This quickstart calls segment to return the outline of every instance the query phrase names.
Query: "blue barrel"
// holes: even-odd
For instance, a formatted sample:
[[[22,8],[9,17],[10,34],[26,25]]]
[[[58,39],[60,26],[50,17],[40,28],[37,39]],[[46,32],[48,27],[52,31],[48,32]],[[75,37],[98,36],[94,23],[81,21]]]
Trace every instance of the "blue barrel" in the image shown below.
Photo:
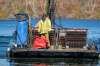
[[[16,19],[17,17],[17,29],[16,33],[17,31],[16,36],[16,41],[17,45],[21,47],[26,46],[27,46],[28,40],[28,20],[25,14],[17,14]]]

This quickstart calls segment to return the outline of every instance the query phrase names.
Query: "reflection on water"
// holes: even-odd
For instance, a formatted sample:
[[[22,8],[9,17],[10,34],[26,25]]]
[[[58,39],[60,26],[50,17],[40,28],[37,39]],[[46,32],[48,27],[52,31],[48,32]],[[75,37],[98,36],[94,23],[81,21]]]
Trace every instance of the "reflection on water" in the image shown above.
[[[25,60],[19,59],[14,59],[12,60],[14,61],[10,62],[10,66],[99,66],[99,60],[97,59],[74,59],[76,58],[72,59],[65,58],[67,59],[62,58],[58,59],[59,58],[53,59],[55,58],[40,58],[42,59],[38,58],[39,59],[35,58],[37,59],[23,59]]]

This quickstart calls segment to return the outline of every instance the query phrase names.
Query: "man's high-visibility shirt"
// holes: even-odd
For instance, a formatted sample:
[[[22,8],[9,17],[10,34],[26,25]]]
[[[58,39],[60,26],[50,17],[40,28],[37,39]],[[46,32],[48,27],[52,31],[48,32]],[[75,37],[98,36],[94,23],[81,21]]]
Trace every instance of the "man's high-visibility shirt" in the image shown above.
[[[49,18],[47,18],[43,21],[42,19],[38,22],[36,26],[38,29],[38,31],[40,34],[47,33],[50,31],[51,31],[51,22]]]

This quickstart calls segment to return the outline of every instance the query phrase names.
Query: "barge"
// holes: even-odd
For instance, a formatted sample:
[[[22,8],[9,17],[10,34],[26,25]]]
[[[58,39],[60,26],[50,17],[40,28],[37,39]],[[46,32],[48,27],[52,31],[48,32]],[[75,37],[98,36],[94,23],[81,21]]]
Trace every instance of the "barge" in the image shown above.
[[[29,28],[30,30],[30,22],[28,22],[29,20],[27,22],[27,16],[28,18],[27,14],[17,14],[17,17],[19,17],[18,20],[17,28],[16,32],[18,33],[15,33],[16,41],[14,45],[12,43],[12,47],[9,48],[7,53],[9,58],[20,58],[22,59],[27,58],[31,58],[29,59],[34,58],[94,58],[92,59],[97,58],[99,58],[99,51],[98,53],[96,45],[92,44],[87,44],[87,31],[88,31],[87,29],[77,28],[52,28],[54,29],[50,32],[49,36],[50,42],[50,48],[40,49],[36,49],[32,47],[33,43],[34,43],[35,35],[37,35],[37,31],[33,29],[32,28],[30,32]],[[23,23],[25,24],[22,24]]]

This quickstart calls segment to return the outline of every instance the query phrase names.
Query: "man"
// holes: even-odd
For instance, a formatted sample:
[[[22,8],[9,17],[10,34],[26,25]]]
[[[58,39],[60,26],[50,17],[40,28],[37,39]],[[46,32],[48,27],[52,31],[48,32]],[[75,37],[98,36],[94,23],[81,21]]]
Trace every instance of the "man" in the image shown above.
[[[41,35],[45,35],[45,36],[47,40],[47,46],[50,47],[49,37],[49,33],[51,30],[51,22],[48,16],[47,15],[43,15],[41,20],[39,20],[39,22],[35,25],[37,26],[35,26],[40,36]]]

